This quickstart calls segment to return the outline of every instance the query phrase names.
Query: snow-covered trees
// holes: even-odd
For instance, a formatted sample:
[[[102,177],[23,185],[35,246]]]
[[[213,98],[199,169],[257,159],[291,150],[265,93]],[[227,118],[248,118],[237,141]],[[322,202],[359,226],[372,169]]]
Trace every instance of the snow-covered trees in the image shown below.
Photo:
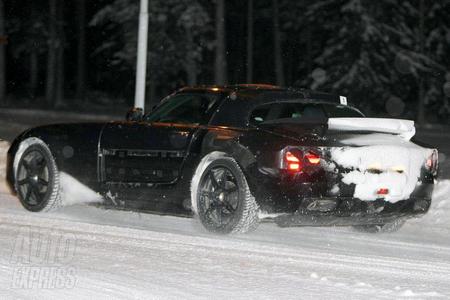
[[[383,112],[387,115],[415,118],[422,122],[428,117],[432,122],[450,115],[449,101],[444,92],[449,65],[449,25],[450,1],[404,0],[400,1],[384,0],[326,0],[312,1],[270,0],[258,1],[250,12],[247,3],[242,4],[242,19],[251,18],[258,22],[267,24],[274,34],[258,27],[251,36],[250,49],[253,39],[259,51],[247,51],[258,73],[248,76],[234,72],[241,62],[237,58],[240,51],[232,48],[235,42],[226,49],[225,28],[239,28],[240,22],[235,17],[224,23],[222,0],[211,3],[200,1],[155,0],[150,2],[149,65],[150,82],[156,84],[158,89],[170,90],[177,85],[198,83],[197,76],[203,74],[216,78],[200,81],[222,83],[226,81],[226,71],[222,56],[227,56],[230,60],[228,65],[233,67],[229,74],[231,83],[249,78],[255,82],[272,78],[274,83],[303,86],[348,95],[354,103],[360,104],[367,112]],[[131,0],[116,0],[100,9],[91,21],[91,25],[101,26],[105,33],[105,40],[96,51],[110,57],[109,65],[117,70],[133,70],[135,61],[136,33],[138,7],[136,2]],[[228,32],[229,37],[247,39],[247,33]],[[236,9],[239,5],[229,2],[225,10]],[[214,37],[214,28],[220,31],[222,38]],[[206,53],[216,45],[216,53]],[[430,115],[422,113],[430,109],[434,112]],[[248,19],[245,26],[252,32]],[[208,65],[200,64],[208,58]],[[272,57],[266,57],[270,50]]]
[[[200,70],[197,66],[202,62],[204,51],[212,46],[208,35],[212,29],[210,17],[204,8],[198,1],[160,0],[151,0],[149,4],[149,35],[148,58],[150,83],[157,86],[151,86],[151,93],[156,88],[166,90],[172,89],[179,85],[190,83],[195,84]],[[111,69],[128,72],[131,76],[136,60],[138,2],[130,0],[115,0],[98,11],[90,22],[91,26],[102,26],[105,40],[95,52],[110,57],[109,62]]]
[[[421,122],[449,121],[450,111],[450,7],[450,0],[433,1],[419,0],[315,0],[261,0],[257,1],[195,0],[151,0],[149,9],[148,82],[148,98],[153,100],[182,85],[255,82],[293,85],[348,95],[353,103],[361,104],[365,112],[413,118]],[[63,88],[72,101],[65,101],[68,105],[99,99],[133,99],[134,87],[139,1],[131,0],[72,1],[50,0],[33,0],[24,5],[19,1],[2,0],[6,18],[0,17],[0,95],[2,79],[1,52],[7,48],[8,84],[11,99],[15,97],[28,99],[47,94],[46,101],[53,107],[57,99],[61,100]],[[2,31],[1,20],[6,23],[6,31]],[[8,35],[8,46],[3,43]],[[85,85],[90,89],[85,93]]]
[[[6,24],[7,46],[9,54],[9,60],[14,62],[15,68],[10,69],[13,73],[18,67],[22,72],[22,81],[25,87],[25,93],[28,99],[33,99],[37,96],[38,86],[45,81],[39,77],[46,73],[43,67],[46,61],[44,57],[48,49],[48,21],[49,19],[47,15],[49,10],[47,1],[31,1],[29,6],[22,9],[20,14],[13,14],[14,8],[9,7],[10,12],[6,18]],[[19,85],[14,81],[14,86]]]
[[[225,24],[226,26],[225,17],[225,0],[216,0],[215,26],[216,37],[215,38],[215,53],[216,51],[215,60],[215,84],[223,85],[227,83],[227,77],[226,40],[226,33]]]
[[[85,96],[86,82],[86,0],[76,0],[76,9],[78,17],[77,32],[77,61],[76,90],[75,94],[77,99],[83,101]]]
[[[310,74],[309,83],[311,87],[347,94],[356,102],[362,104],[366,109],[379,112],[385,110],[386,100],[399,97],[408,102],[406,115],[414,117],[413,112],[421,110],[420,104],[434,103],[443,93],[437,81],[445,77],[445,70],[448,66],[448,40],[444,37],[450,31],[442,25],[449,9],[449,1],[399,1],[382,0],[378,1],[362,0],[346,0],[342,1],[325,0],[315,2],[308,6],[306,15],[308,26],[314,26],[314,34],[321,34],[326,37],[321,51],[315,58],[316,69]],[[423,3],[423,13],[419,4]],[[419,94],[422,86],[423,94]]]
[[[424,54],[439,65],[431,70],[424,75],[424,103],[427,107],[429,112],[436,117],[438,121],[448,123],[450,118],[450,39],[450,1],[447,0],[443,1],[425,1],[424,13],[425,19],[424,49],[423,50]]]

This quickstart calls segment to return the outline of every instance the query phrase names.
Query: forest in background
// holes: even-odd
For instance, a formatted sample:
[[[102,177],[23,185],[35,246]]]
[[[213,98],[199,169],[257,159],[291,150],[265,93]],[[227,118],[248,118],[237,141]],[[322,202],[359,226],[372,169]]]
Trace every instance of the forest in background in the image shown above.
[[[316,0],[258,0],[237,1],[231,0],[149,0],[149,37],[148,50],[147,107],[151,106],[168,93],[185,85],[208,84],[266,83],[309,88],[345,95],[365,112],[370,115],[410,118],[422,123],[450,123],[450,0],[437,1],[425,0]],[[0,0],[0,107],[40,107],[64,109],[87,109],[92,105],[102,105],[106,110],[133,105],[139,0],[36,0],[30,1]]]

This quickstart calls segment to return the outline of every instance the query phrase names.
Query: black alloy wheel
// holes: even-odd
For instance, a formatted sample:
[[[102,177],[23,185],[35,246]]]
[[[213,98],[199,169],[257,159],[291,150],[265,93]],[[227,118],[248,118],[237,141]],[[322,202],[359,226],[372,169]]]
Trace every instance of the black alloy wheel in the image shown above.
[[[59,178],[56,165],[50,152],[47,148],[39,144],[35,144],[28,147],[21,156],[17,169],[16,176],[16,190],[22,204],[27,210],[35,212],[42,211],[48,211],[58,206],[59,201]]]
[[[199,183],[197,194],[198,213],[201,221],[205,228],[216,233],[229,233],[246,232],[256,228],[258,221],[257,213],[258,209],[255,199],[251,196],[245,177],[236,162],[230,158],[223,158],[215,160],[207,167],[203,173]]]

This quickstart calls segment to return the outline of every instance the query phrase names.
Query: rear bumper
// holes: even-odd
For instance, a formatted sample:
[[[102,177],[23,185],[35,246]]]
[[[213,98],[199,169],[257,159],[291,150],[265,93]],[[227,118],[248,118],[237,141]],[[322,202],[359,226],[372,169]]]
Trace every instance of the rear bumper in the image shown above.
[[[283,207],[278,207],[274,221],[281,226],[341,226],[358,225],[381,224],[387,223],[400,218],[405,218],[418,217],[424,214],[429,210],[434,184],[430,183],[421,183],[411,195],[409,199],[391,203],[380,199],[373,201],[363,201],[359,199],[350,197],[322,196],[309,196],[299,199],[291,199],[285,203],[291,204]]]
[[[274,220],[279,226],[287,227],[290,226],[342,226],[359,225],[382,224],[388,223],[400,218],[406,218],[419,217],[425,214],[428,210],[431,203],[431,199],[419,198],[412,198],[408,200],[400,201],[394,204],[379,200],[371,202],[364,202],[358,199],[336,199],[336,202],[341,202],[342,204],[332,211],[328,212],[312,212],[304,209],[300,209],[293,213],[287,213],[278,215]]]

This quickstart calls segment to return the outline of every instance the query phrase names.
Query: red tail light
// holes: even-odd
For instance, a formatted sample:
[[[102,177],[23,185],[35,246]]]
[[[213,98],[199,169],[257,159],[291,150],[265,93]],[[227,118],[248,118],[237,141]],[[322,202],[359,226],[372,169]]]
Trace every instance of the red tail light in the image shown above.
[[[300,171],[301,167],[301,160],[290,152],[288,150],[285,154],[285,158],[287,165],[287,169],[294,171]]]
[[[381,188],[377,190],[377,195],[388,195],[389,193],[389,189],[385,188]]]
[[[310,152],[308,152],[304,157],[309,163],[313,165],[317,165],[320,164],[320,156],[314,153]]]
[[[316,166],[320,164],[321,159],[319,155],[315,153],[311,152],[307,152],[305,153],[297,149],[293,149],[284,153],[283,163],[284,169],[286,169],[297,172],[302,170],[306,166]]]

